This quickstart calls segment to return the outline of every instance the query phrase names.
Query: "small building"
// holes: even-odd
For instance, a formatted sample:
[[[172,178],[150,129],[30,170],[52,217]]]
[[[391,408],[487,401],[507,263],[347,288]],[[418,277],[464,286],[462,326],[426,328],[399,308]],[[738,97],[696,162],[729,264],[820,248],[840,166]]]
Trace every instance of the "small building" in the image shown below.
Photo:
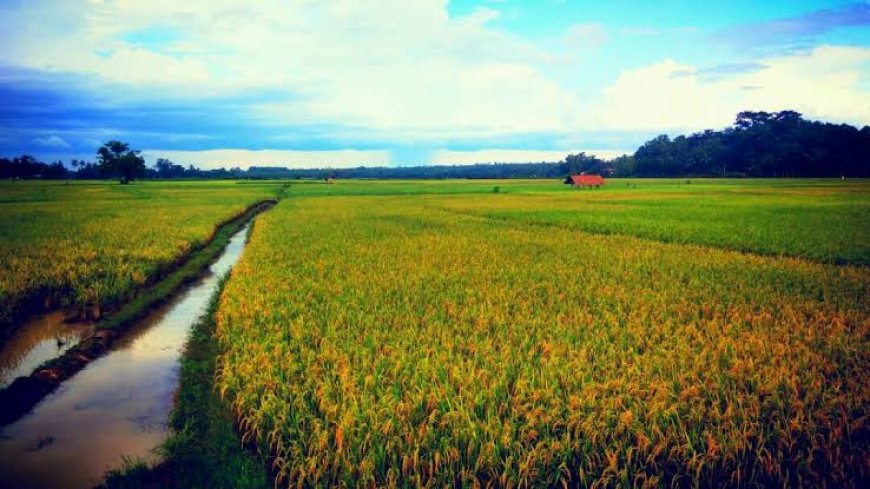
[[[328,184],[333,184],[335,180],[335,178],[333,177],[326,177],[324,180],[325,183]]]
[[[585,186],[598,188],[606,183],[603,177],[599,175],[591,175],[582,174],[578,175],[571,175],[566,178],[564,182],[565,184],[569,184],[575,188],[580,188]]]

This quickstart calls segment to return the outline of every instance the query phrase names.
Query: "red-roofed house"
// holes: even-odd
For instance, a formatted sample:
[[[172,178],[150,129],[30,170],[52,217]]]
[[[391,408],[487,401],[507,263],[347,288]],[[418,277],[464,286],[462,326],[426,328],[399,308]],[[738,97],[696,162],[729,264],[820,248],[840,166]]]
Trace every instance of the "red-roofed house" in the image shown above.
[[[572,187],[579,188],[585,186],[598,188],[606,183],[603,177],[599,175],[591,175],[581,174],[579,175],[571,175],[563,182],[566,184],[571,184]]]

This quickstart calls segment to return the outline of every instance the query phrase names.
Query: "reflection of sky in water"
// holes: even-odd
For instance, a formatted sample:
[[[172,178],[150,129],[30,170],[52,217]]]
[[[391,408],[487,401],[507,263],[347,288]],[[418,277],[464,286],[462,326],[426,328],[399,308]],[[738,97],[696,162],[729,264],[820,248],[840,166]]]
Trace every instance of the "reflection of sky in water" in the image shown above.
[[[0,348],[0,388],[8,386],[18,377],[28,375],[37,367],[46,361],[59,356],[93,332],[93,325],[86,323],[80,323],[68,324],[63,322],[64,315],[60,310],[35,317],[17,328],[13,334]]]
[[[148,459],[154,457],[152,450],[160,445],[167,435],[166,421],[178,380],[178,359],[191,325],[205,310],[222,274],[227,272],[238,259],[244,246],[246,227],[233,238],[222,256],[211,268],[213,273],[185,290],[172,301],[152,313],[114,345],[110,353],[92,363],[37,406],[32,414],[0,431],[0,487],[91,487],[98,483],[107,470],[120,464],[123,456]]]

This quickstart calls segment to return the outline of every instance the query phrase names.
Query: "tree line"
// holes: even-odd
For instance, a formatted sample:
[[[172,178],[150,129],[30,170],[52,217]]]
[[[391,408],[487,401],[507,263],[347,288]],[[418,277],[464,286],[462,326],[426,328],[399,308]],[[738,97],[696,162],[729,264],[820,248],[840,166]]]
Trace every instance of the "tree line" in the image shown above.
[[[323,168],[295,169],[276,167],[261,167],[203,170],[191,165],[185,167],[166,159],[158,159],[153,168],[147,168],[139,152],[121,141],[109,141],[97,150],[97,163],[73,160],[71,170],[61,162],[43,163],[28,155],[10,159],[0,157],[0,178],[89,179],[117,178],[123,184],[135,178],[158,179],[241,179],[304,179],[349,178],[393,179],[500,178],[560,178],[569,174],[590,173],[621,177],[870,177],[870,125],[859,129],[847,124],[835,124],[807,120],[798,112],[787,110],[778,112],[740,112],[731,126],[720,131],[710,130],[671,138],[664,134],[647,141],[633,154],[606,160],[585,153],[569,154],[561,162],[476,164],[470,165],[434,165],[399,167],[362,167],[337,169]]]
[[[71,162],[72,169],[67,168],[62,162],[44,163],[28,155],[12,158],[0,158],[0,179],[81,179],[92,180],[117,178],[123,185],[137,178],[152,179],[230,179],[245,178],[245,172],[238,168],[227,169],[202,170],[191,165],[186,168],[163,158],[157,160],[153,168],[147,167],[139,151],[131,149],[128,143],[112,140],[101,146],[97,152],[98,158],[97,163],[74,159]]]
[[[703,176],[799,177],[870,177],[870,125],[859,129],[847,124],[835,124],[806,120],[796,111],[766,112],[745,111],[738,114],[732,126],[721,131],[710,130],[671,139],[666,135],[661,135],[643,144],[633,155],[633,161],[625,161],[627,174],[640,177]]]

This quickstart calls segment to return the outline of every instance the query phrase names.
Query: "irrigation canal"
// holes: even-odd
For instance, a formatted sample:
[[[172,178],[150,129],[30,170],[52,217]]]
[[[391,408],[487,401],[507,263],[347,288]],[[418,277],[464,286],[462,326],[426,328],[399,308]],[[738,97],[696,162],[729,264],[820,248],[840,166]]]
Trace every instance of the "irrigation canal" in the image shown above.
[[[160,446],[168,435],[167,420],[178,382],[179,358],[191,327],[204,312],[222,277],[239,260],[245,244],[250,221],[230,241],[207,275],[178,292],[171,300],[142,319],[113,344],[106,355],[94,361],[38,404],[31,413],[0,430],[0,487],[31,488],[61,487],[70,488],[90,488],[100,483],[107,470],[121,466],[125,458],[151,460],[155,458],[154,449]],[[21,374],[28,364],[39,363],[45,356],[62,350],[62,341],[75,341],[73,336],[82,334],[79,327],[73,333],[59,329],[56,318],[46,317],[37,320],[27,328],[43,328],[38,332],[23,333],[21,342],[33,345],[30,350],[20,348],[13,353],[20,359],[16,365],[6,364],[6,376]]]

